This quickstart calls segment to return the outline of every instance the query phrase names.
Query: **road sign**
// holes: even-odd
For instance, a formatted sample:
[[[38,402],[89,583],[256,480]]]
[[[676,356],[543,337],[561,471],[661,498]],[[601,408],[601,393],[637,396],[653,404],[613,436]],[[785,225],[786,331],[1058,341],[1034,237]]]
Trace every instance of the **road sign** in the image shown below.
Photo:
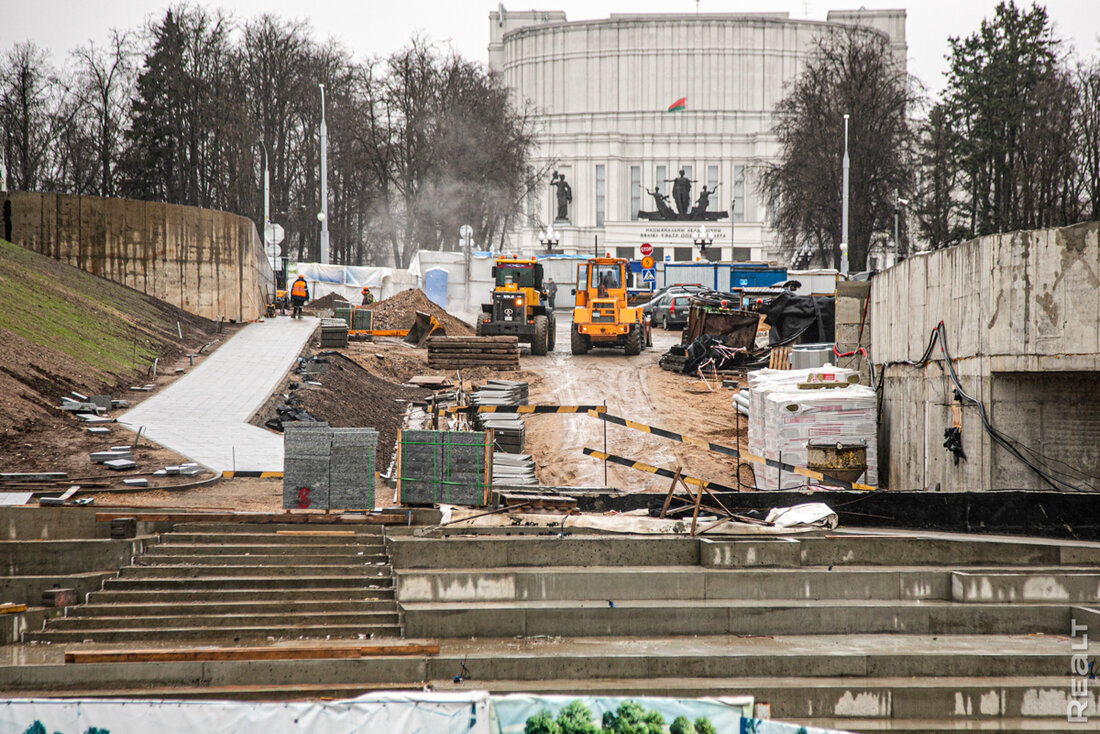
[[[642,281],[648,283],[655,282],[655,269],[646,269],[642,271]]]
[[[278,223],[271,222],[267,225],[265,235],[265,241],[270,244],[277,245],[283,241],[285,234],[284,228]]]
[[[672,261],[672,256],[669,254],[665,254],[664,257],[664,263],[668,263]]]
[[[642,269],[646,270],[650,270],[654,268],[655,264],[654,260],[651,256],[647,255],[641,259],[641,265]]]
[[[640,251],[641,255],[647,257],[652,255],[653,251],[653,246],[649,243],[643,243],[640,247]]]

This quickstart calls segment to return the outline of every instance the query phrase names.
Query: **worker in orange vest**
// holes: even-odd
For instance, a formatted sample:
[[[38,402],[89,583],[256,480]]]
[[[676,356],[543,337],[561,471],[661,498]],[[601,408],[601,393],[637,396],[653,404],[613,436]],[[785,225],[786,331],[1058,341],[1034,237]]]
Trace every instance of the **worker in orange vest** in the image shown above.
[[[303,275],[298,275],[297,279],[293,282],[291,289],[292,317],[300,319],[301,317],[302,307],[309,299],[308,287]]]
[[[361,291],[362,299],[362,306],[370,305],[374,303],[375,299],[368,286],[364,286]]]

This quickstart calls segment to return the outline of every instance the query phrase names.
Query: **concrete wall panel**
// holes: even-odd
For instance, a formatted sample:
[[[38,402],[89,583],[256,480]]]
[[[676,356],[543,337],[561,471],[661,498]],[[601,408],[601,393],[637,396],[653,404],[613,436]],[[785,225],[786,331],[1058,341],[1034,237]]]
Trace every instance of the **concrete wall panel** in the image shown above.
[[[1084,472],[1096,477],[1100,410],[1100,297],[1100,223],[1090,222],[1067,228],[995,235],[908,260],[877,276],[872,284],[870,311],[874,361],[883,366],[884,394],[880,425],[884,463],[891,489],[938,489],[943,491],[1050,488],[1035,473],[988,436],[975,405],[957,405],[939,346],[932,352],[931,363],[921,368],[903,363],[920,357],[935,326],[942,318],[954,368],[965,391],[981,401],[994,428],[1049,458],[1052,466],[1092,467]],[[957,465],[943,446],[944,431],[959,419],[966,459]]]

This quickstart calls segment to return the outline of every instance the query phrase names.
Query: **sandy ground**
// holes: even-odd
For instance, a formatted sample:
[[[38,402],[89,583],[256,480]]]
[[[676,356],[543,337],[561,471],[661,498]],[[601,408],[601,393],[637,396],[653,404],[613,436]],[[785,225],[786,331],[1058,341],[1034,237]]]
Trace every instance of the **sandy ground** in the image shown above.
[[[638,422],[736,447],[737,433],[736,413],[731,406],[732,392],[713,380],[709,382],[665,371],[657,365],[660,356],[680,340],[680,331],[653,330],[654,346],[635,357],[626,357],[621,349],[596,349],[581,357],[569,354],[569,318],[559,318],[556,351],[542,358],[526,357],[523,365],[543,377],[531,388],[530,403],[606,404],[609,413]],[[736,484],[734,459],[592,418],[586,415],[553,414],[532,416],[527,419],[527,450],[536,460],[540,482],[548,486],[591,487],[611,486],[626,491],[667,491],[670,480],[625,467],[608,464],[605,483],[604,463],[581,453],[585,446],[603,451],[605,426],[608,452],[671,470],[681,467],[682,473],[730,485]],[[752,483],[752,471],[745,466],[741,480]],[[748,426],[741,423],[740,437],[744,443]]]

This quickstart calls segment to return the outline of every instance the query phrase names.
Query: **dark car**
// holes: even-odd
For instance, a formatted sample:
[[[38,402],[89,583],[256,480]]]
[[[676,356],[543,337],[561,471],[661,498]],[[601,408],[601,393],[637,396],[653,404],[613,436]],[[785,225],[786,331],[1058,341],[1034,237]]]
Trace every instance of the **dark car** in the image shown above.
[[[678,285],[667,286],[655,292],[647,303],[642,306],[642,310],[643,314],[649,316],[653,323],[660,323],[660,319],[656,317],[653,312],[658,301],[664,296],[670,294],[689,295],[693,293],[704,292],[709,290],[698,284],[676,284]]]
[[[692,297],[690,293],[678,292],[668,292],[653,301],[653,307],[650,316],[652,322],[658,324],[666,330],[676,327],[681,328],[687,324]]]

